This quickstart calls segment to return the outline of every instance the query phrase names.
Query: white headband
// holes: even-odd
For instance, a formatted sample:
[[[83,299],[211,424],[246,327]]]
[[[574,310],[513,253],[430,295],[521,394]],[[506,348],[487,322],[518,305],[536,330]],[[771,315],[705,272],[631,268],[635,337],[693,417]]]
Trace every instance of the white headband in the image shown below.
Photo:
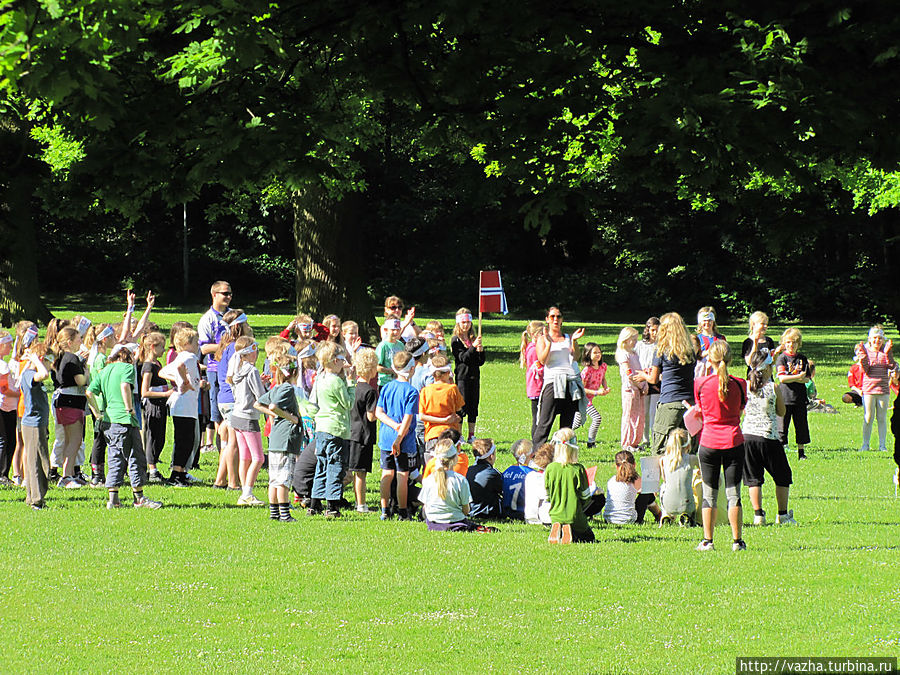
[[[491,447],[485,454],[481,455],[476,459],[480,460],[485,459],[495,454],[497,448],[494,442]]]
[[[244,348],[235,352],[239,355],[245,355],[250,354],[257,351],[258,347],[257,342],[252,342],[251,344]]]
[[[705,312],[699,312],[697,317],[698,323],[702,323],[702,322],[707,320],[711,321],[715,321],[715,313],[711,311]]]
[[[446,366],[436,367],[432,367],[432,372],[445,372],[449,373],[453,371],[449,365],[444,365]]]
[[[399,330],[401,327],[401,323],[399,319],[387,319],[384,324],[385,328],[389,330]]]
[[[552,439],[552,442],[558,444],[564,444],[568,446],[573,448],[578,449],[577,439],[574,436],[571,440],[563,441],[558,439],[555,433]]]
[[[83,316],[78,322],[77,329],[81,337],[83,338],[86,332],[92,323],[90,320]]]
[[[11,335],[7,334],[7,335],[0,336],[0,344],[4,344],[11,343],[15,340],[14,339]]]
[[[412,351],[411,354],[414,358],[418,358],[427,352],[429,348],[427,342],[423,342],[423,344],[419,346],[416,350]]]
[[[298,329],[303,332],[307,332],[311,331],[313,327],[313,323],[300,323],[302,324],[297,324]]]
[[[315,343],[310,343],[297,354],[297,358],[307,358],[311,357],[315,355]]]
[[[436,339],[436,338],[435,334],[430,331],[421,331],[423,332],[419,333],[419,337],[426,340],[429,339]]]
[[[880,328],[876,327],[872,327],[869,331],[868,338],[871,339],[875,337],[879,337],[884,338],[884,331]]]
[[[248,316],[244,313],[242,313],[229,323],[228,326],[230,328],[242,323],[248,323]]]
[[[114,335],[115,331],[111,325],[107,325],[95,338],[95,344],[104,340]]]
[[[405,374],[410,372],[415,365],[414,359],[410,359],[406,366],[400,369],[392,366],[392,370],[399,375],[400,374]]]
[[[773,361],[772,355],[767,351],[765,360],[756,367],[755,371],[761,372],[765,370],[768,366],[772,365]]]
[[[456,314],[456,324],[460,324],[464,322],[472,322],[472,315],[468,313],[461,314]]]
[[[23,336],[23,347],[28,348],[34,341],[38,335],[38,330],[36,326],[32,325],[25,332]]]
[[[120,343],[115,345],[112,349],[110,353],[110,358],[118,352],[124,349],[134,354],[138,346],[136,343]]]

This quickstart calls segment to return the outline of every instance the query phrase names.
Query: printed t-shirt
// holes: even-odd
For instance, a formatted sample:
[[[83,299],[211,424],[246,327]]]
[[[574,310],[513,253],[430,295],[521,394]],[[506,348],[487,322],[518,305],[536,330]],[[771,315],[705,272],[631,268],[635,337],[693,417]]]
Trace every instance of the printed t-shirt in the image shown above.
[[[801,352],[791,355],[783,352],[778,357],[775,364],[777,376],[803,374],[809,375],[809,361]],[[780,383],[781,391],[785,405],[806,405],[808,401],[806,384],[801,382]]]
[[[526,476],[534,470],[518,464],[513,464],[502,472],[503,488],[503,510],[524,514],[525,504],[525,484]]]

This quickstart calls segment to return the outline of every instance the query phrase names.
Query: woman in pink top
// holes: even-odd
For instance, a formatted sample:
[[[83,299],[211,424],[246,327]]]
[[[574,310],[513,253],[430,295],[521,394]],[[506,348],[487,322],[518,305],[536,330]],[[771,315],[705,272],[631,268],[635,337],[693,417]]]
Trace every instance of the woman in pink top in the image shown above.
[[[703,428],[700,435],[699,460],[703,484],[702,514],[704,537],[697,547],[698,551],[713,550],[713,537],[716,515],[716,503],[719,484],[720,470],[724,470],[725,488],[728,504],[728,514],[733,536],[733,551],[746,550],[746,545],[741,537],[742,517],[740,494],[744,460],[743,437],[740,426],[741,413],[746,403],[746,380],[727,375],[732,353],[728,344],[725,340],[717,340],[710,345],[707,357],[716,374],[694,380],[694,392],[696,403],[701,409],[703,420]]]
[[[870,328],[867,344],[859,343],[855,349],[863,375],[861,387],[864,411],[862,451],[869,450],[873,419],[877,418],[880,451],[886,451],[887,411],[889,404],[891,372],[897,367],[892,355],[892,341],[885,342],[884,332],[880,324]]]

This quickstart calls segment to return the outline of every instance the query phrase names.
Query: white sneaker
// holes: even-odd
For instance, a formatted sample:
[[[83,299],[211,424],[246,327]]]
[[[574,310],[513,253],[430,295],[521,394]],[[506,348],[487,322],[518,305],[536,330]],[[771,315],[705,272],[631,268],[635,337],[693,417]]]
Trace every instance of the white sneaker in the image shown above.
[[[365,504],[357,504],[355,510],[360,513],[369,513],[373,511]]]
[[[701,552],[710,551],[714,551],[714,545],[712,541],[701,540],[701,542],[697,545],[696,550]]]
[[[162,507],[162,502],[152,500],[144,496],[139,499],[133,502],[133,508],[141,508],[158,509]]]
[[[250,494],[249,496],[242,496],[237,499],[237,504],[243,506],[260,506],[264,504],[263,502],[254,496],[255,495]]]
[[[57,485],[57,486],[62,488],[71,489],[79,489],[83,486],[73,477],[62,477]]]
[[[737,540],[739,541],[733,542],[732,548],[733,552],[744,551],[747,549],[746,543],[742,540]]]
[[[765,514],[761,515],[754,515],[753,522],[753,526],[764,526],[767,524]]]
[[[895,486],[895,497],[897,494],[898,488],[900,488],[900,467],[898,467],[893,476],[893,482]]]
[[[787,525],[798,525],[797,521],[793,517],[793,510],[789,510],[785,515],[776,515],[776,524]]]

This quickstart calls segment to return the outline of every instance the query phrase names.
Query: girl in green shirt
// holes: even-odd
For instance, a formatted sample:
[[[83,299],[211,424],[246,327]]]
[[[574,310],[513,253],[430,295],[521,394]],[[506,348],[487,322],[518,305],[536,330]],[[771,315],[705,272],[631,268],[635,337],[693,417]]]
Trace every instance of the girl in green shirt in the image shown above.
[[[551,440],[554,447],[554,461],[548,465],[545,474],[545,485],[550,505],[551,531],[548,540],[551,543],[594,542],[595,538],[584,511],[584,507],[592,499],[592,491],[585,467],[578,462],[578,446],[574,431],[569,428],[562,428],[555,433]]]

